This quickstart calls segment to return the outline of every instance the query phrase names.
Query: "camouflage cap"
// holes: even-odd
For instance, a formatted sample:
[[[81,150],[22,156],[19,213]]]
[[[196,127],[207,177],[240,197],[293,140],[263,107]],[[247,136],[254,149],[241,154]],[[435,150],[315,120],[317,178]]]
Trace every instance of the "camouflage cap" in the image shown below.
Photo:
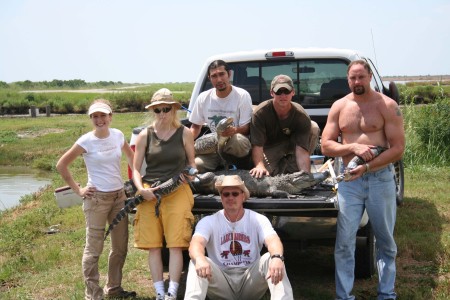
[[[271,90],[275,92],[276,92],[281,88],[285,88],[290,91],[291,91],[294,89],[294,85],[292,80],[289,76],[281,74],[276,76],[275,76],[271,83]]]

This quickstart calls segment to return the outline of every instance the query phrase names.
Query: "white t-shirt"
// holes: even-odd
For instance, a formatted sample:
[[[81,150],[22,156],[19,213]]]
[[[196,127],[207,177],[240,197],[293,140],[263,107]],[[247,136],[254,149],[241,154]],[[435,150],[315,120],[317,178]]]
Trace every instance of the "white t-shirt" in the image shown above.
[[[207,243],[206,248],[208,257],[222,269],[229,267],[246,267],[254,262],[260,257],[260,253],[266,237],[276,233],[267,217],[264,216],[251,210],[245,209],[245,214],[238,222],[232,223],[227,220],[224,215],[224,210],[221,210],[212,215],[202,218],[198,223],[195,230],[194,236],[200,236],[206,239]],[[234,227],[234,245],[233,242],[233,225]]]
[[[75,142],[86,151],[83,155],[88,174],[88,181],[87,186],[95,186],[99,191],[106,192],[115,191],[123,188],[123,180],[121,174],[121,164],[122,148],[124,144],[124,135],[119,129],[109,128],[110,133],[108,137],[103,139],[97,138],[92,131],[82,136]]]
[[[234,122],[233,126],[238,127],[248,124],[251,120],[252,110],[252,101],[249,93],[245,90],[238,87],[232,86],[232,91],[226,98],[219,98],[216,94],[216,89],[214,88],[201,93],[198,97],[193,109],[190,115],[189,120],[191,123],[199,125],[207,124],[212,132],[216,132],[216,126],[220,120],[226,117],[233,117]]]

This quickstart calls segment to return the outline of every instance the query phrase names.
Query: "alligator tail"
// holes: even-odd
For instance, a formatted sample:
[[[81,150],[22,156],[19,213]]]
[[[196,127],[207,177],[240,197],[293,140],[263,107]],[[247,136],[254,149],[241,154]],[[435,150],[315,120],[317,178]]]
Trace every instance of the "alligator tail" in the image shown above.
[[[110,233],[125,217],[129,213],[138,205],[144,201],[144,199],[141,194],[131,198],[126,199],[126,204],[117,214],[109,226],[105,234],[104,241],[107,237]]]
[[[155,213],[156,217],[159,217],[159,209],[161,202],[162,197],[160,193],[156,193],[155,191],[154,195],[155,194],[157,200],[155,206]]]

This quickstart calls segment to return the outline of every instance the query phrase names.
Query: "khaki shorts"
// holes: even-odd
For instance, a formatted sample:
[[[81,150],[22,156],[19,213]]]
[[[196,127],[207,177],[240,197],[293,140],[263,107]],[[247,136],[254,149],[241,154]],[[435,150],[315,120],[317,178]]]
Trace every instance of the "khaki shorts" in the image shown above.
[[[248,138],[248,137],[245,136],[241,134],[234,134],[228,141],[223,150],[225,154],[226,153],[234,156],[240,158],[244,157],[249,154],[252,148],[251,144]]]
[[[134,246],[139,249],[162,248],[164,237],[166,241],[167,248],[177,247],[188,248],[191,239],[194,222],[194,217],[191,211],[194,203],[193,194],[188,184],[182,184],[177,190],[168,195],[162,197],[160,207],[160,215],[156,218],[155,211],[156,200],[145,201],[137,206],[137,210],[134,222]]]

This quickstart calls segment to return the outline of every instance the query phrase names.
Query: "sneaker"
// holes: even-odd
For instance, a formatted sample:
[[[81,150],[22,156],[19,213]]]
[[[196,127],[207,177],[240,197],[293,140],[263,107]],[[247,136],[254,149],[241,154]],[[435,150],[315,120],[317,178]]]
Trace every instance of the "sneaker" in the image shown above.
[[[169,293],[168,292],[165,296],[164,300],[176,300],[176,296],[174,296]]]
[[[136,292],[132,291],[128,291],[122,290],[121,292],[111,295],[106,295],[105,299],[125,299],[136,298],[137,294]]]

